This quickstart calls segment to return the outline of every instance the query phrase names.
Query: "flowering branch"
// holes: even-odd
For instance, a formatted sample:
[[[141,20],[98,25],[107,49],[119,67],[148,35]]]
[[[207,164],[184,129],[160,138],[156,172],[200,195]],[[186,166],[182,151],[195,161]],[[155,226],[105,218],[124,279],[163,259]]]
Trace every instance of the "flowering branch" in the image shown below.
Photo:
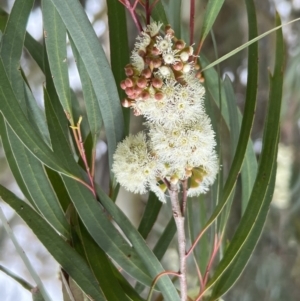
[[[172,205],[173,216],[176,224],[178,237],[179,260],[180,261],[179,268],[179,273],[181,296],[181,301],[187,301],[187,290],[186,267],[186,241],[184,223],[185,219],[180,207],[178,196],[178,189],[177,185],[171,184],[169,192]]]

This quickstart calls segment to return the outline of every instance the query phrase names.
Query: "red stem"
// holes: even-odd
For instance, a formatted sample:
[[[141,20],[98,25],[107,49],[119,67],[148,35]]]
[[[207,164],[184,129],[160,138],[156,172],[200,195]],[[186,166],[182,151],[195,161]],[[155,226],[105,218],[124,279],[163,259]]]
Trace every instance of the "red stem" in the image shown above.
[[[194,33],[195,17],[195,0],[190,0],[190,45],[192,45],[194,41]]]
[[[133,6],[131,6],[131,4],[129,0],[119,0],[119,2],[123,4],[126,7],[130,14],[137,28],[140,32],[142,31],[142,27],[141,24],[137,18],[135,11],[136,5],[138,4],[139,0],[135,0],[135,2]]]
[[[196,301],[200,301],[205,292],[205,290],[204,288],[208,280],[209,272],[210,270],[215,257],[216,256],[220,246],[222,239],[222,237],[221,237],[218,239],[217,235],[215,235],[213,251],[212,252],[210,259],[206,268],[205,274],[203,280],[203,290],[201,290],[199,294],[195,300]]]
[[[145,5],[146,22],[147,25],[151,24],[150,23],[150,15],[151,17],[150,7],[149,0],[146,0]]]

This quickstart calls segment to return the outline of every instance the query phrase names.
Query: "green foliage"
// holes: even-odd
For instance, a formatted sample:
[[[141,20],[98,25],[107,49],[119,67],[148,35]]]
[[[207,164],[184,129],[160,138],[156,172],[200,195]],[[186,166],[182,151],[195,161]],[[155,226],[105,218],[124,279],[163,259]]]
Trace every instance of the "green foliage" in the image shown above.
[[[43,46],[26,32],[26,25],[34,0],[16,0],[9,16],[0,10],[0,28],[3,32],[0,51],[0,136],[7,161],[17,183],[27,200],[21,200],[0,184],[0,198],[16,211],[60,265],[61,269],[80,290],[83,297],[92,300],[125,300],[143,301],[145,296],[142,292],[145,286],[148,292],[157,276],[165,271],[161,261],[171,243],[176,232],[174,218],[170,219],[153,249],[148,246],[146,239],[153,229],[163,206],[152,192],[137,230],[114,201],[118,190],[111,174],[109,195],[93,181],[96,148],[101,132],[105,132],[108,146],[109,171],[117,144],[129,130],[129,110],[121,107],[120,98],[124,98],[124,91],[119,88],[119,82],[125,78],[123,68],[129,61],[128,38],[124,6],[116,0],[107,1],[110,38],[111,68],[86,13],[78,0],[42,0],[44,35]],[[269,99],[265,122],[262,149],[259,165],[256,160],[251,139],[257,100],[258,70],[258,40],[265,35],[258,36],[256,11],[252,0],[245,0],[248,18],[249,42],[211,64],[201,51],[199,61],[205,81],[206,100],[214,117],[221,153],[224,131],[228,133],[230,140],[230,157],[227,163],[228,173],[220,171],[220,180],[213,187],[221,199],[213,199],[214,206],[207,205],[209,197],[189,198],[186,216],[191,245],[202,231],[203,236],[193,252],[194,266],[204,273],[211,257],[214,238],[222,240],[220,258],[215,258],[215,269],[211,270],[198,297],[192,296],[191,300],[199,300],[205,293],[210,301],[217,300],[231,288],[244,270],[261,234],[274,191],[283,77],[284,53],[280,17],[276,15],[276,49],[274,73],[270,77]],[[236,104],[234,90],[229,78],[221,79],[217,71],[211,67],[248,46],[248,77],[244,111],[243,115]],[[25,76],[20,67],[20,61],[23,49],[27,50],[45,76],[44,99],[44,111],[38,106]],[[168,18],[179,37],[186,34],[180,18],[182,1],[158,1],[152,11],[152,19],[168,25]],[[67,36],[72,49],[82,85],[83,106],[79,106],[77,97],[70,87],[67,60]],[[201,48],[221,10],[224,1],[208,1],[198,42]],[[240,204],[242,213],[235,233],[226,247],[228,223],[240,173],[242,186]],[[180,299],[176,284],[165,274],[157,282],[154,288],[158,296],[156,300],[176,301]],[[32,299],[40,300],[48,298],[42,283],[37,279],[39,292]],[[19,282],[27,289],[33,289],[26,282],[6,270],[7,274]],[[211,236],[205,233],[206,229],[211,229]],[[135,288],[130,284],[134,281],[138,284]],[[2,223],[7,222],[1,214]]]

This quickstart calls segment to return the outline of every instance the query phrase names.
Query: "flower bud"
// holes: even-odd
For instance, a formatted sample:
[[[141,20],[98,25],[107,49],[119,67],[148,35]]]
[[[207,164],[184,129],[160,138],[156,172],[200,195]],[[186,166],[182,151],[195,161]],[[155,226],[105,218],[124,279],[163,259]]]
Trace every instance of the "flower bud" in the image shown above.
[[[185,51],[184,51],[180,54],[180,58],[183,62],[187,62],[189,58],[189,53]]]
[[[155,68],[159,68],[162,64],[162,62],[160,58],[154,58],[152,62],[153,62],[153,67]]]
[[[159,78],[153,78],[152,81],[152,85],[153,87],[158,89],[162,87],[163,83],[161,79]]]
[[[182,40],[177,40],[175,44],[175,48],[179,50],[183,49],[185,47],[186,43]]]
[[[128,77],[133,75],[134,73],[134,71],[132,67],[126,67],[124,68],[125,70],[126,77],[127,75]]]
[[[129,99],[124,99],[122,102],[122,106],[126,108],[130,107],[132,105],[131,101],[127,100]]]
[[[170,182],[174,185],[176,185],[177,184],[179,180],[177,175],[173,175],[172,177],[171,175]]]
[[[140,88],[144,89],[147,85],[147,81],[145,77],[140,77],[137,81],[137,86]]]
[[[181,71],[183,67],[183,63],[180,61],[178,62],[177,62],[173,65],[173,69],[177,71]]]
[[[148,69],[144,69],[141,73],[141,75],[145,77],[145,78],[149,78],[153,75],[152,74],[151,70],[147,68]]]
[[[127,86],[126,85],[124,79],[122,82],[121,80],[120,87],[124,90],[125,90]]]
[[[163,93],[159,91],[160,92],[156,92],[154,96],[157,101],[159,101],[163,99],[164,98],[164,94]]]
[[[165,28],[165,33],[171,36],[174,36],[174,31],[171,27],[170,25],[166,25]]]
[[[125,89],[125,93],[129,96],[133,96],[132,95],[134,92],[132,87],[128,87]]]
[[[125,82],[126,87],[132,87],[133,86],[133,82],[132,79],[128,78],[127,79],[126,77]]]
[[[145,90],[141,92],[140,96],[143,100],[147,100],[150,96],[149,92],[146,90]]]
[[[156,56],[160,54],[160,50],[158,49],[159,48],[153,47],[151,51],[151,55],[152,54]]]
[[[191,65],[190,64],[186,64],[183,66],[183,70],[182,68],[183,73],[186,73],[190,72],[191,68]]]

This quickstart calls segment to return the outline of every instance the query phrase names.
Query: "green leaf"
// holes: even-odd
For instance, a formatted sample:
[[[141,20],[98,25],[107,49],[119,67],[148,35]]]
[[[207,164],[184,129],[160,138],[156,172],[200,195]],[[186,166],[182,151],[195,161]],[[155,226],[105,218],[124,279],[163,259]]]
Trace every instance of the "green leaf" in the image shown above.
[[[133,247],[137,253],[140,257],[150,274],[153,279],[160,273],[164,271],[164,270],[154,254],[149,248],[140,234],[134,227],[124,214],[109,198],[98,186],[97,191],[99,198],[101,202],[104,207],[121,229],[130,241]],[[161,277],[158,281],[157,285],[166,300],[174,301],[179,299],[176,289],[171,281],[168,277]],[[142,282],[139,278],[138,281]]]
[[[202,27],[200,35],[200,44],[202,45],[205,39],[212,27],[223,5],[224,1],[225,0],[209,0],[205,10]]]
[[[155,6],[153,10],[152,11],[151,16],[154,20],[158,22],[158,21],[163,23],[165,25],[169,24],[169,23],[165,10],[164,6],[162,2],[163,1],[158,1]]]
[[[66,238],[69,236],[69,227],[63,211],[49,182],[43,166],[24,146],[9,127],[6,124],[6,129],[11,149],[23,180],[32,199],[37,209],[54,228]]]
[[[100,109],[98,105],[97,99],[90,79],[86,69],[78,52],[71,38],[70,39],[72,49],[78,70],[82,85],[82,90],[86,108],[87,115],[93,143],[93,147],[95,147],[99,135],[101,130],[102,124],[102,119]]]
[[[70,121],[71,125],[74,125],[74,121],[73,117],[71,99],[69,83],[68,70],[67,58],[66,41],[66,28],[60,16],[51,2],[43,0],[42,3],[42,8],[44,27],[44,36],[48,59],[52,77],[58,96],[64,110]]]
[[[300,18],[296,18],[296,19],[276,27],[252,39],[225,55],[220,58],[212,63],[202,68],[202,71],[209,69],[237,53],[242,50],[248,47],[254,43],[258,41],[264,37],[277,30],[287,25],[289,25],[300,20]]]
[[[169,21],[169,23],[173,29],[175,32],[176,37],[181,37],[181,25],[182,21],[181,17],[182,1],[180,0],[169,0],[168,3],[168,5],[166,7],[166,14]],[[168,23],[164,23],[167,24],[169,24]]]
[[[37,285],[45,301],[51,301],[51,300],[39,276],[33,267],[27,256],[17,240],[2,210],[1,205],[0,207],[0,219],[4,228],[6,231],[9,237],[13,243],[15,248],[16,248],[17,252],[21,258],[29,272],[31,276]],[[2,198],[1,193],[0,191],[0,198]]]
[[[79,220],[78,231],[80,235],[84,249],[88,262],[95,276],[98,281],[101,288],[107,300],[114,301],[125,300],[123,301],[129,300],[124,293],[122,288],[115,277],[113,271],[112,264],[104,252],[99,247],[91,237]],[[105,275],[105,277],[102,276]]]
[[[24,182],[18,167],[11,149],[6,130],[5,122],[3,117],[4,116],[0,115],[0,131],[2,146],[4,150],[5,154],[5,157],[9,165],[11,171],[14,177],[14,178],[25,197],[30,203],[30,204],[36,208],[33,200],[32,199]]]
[[[5,70],[3,63],[2,58],[0,58],[0,96],[1,100],[0,105],[0,110],[5,119],[12,129],[22,142],[28,149],[35,156],[48,167],[70,176],[72,175],[64,168],[64,164],[60,162],[60,159],[56,157],[39,135],[32,127],[29,123],[20,106],[13,91]]]
[[[161,260],[162,259],[170,244],[177,230],[175,222],[173,217],[171,217],[171,218],[162,234],[161,235],[154,248],[153,247],[153,252],[158,259],[159,260]]]
[[[272,197],[275,183],[276,166],[276,162],[280,129],[280,116],[283,80],[284,54],[284,46],[282,31],[277,32],[276,50],[274,75],[270,77],[270,91],[267,116],[265,124],[263,140],[263,146],[259,164],[259,169],[248,205],[244,215],[234,236],[222,260],[218,266],[206,289],[210,288],[223,275],[211,300],[216,300],[215,297],[223,295],[235,282],[246,265],[257,242],[262,231]],[[276,25],[280,24],[280,18],[277,13],[276,20]],[[251,11],[252,7],[251,3],[246,3],[251,6],[247,8]],[[223,274],[227,270],[227,274]]]
[[[104,251],[127,273],[144,284],[150,286],[151,284],[151,279],[144,266],[135,249],[130,247],[129,245],[109,220],[107,216],[97,202],[94,197],[91,191],[89,190],[81,184],[67,177],[63,176],[63,180],[76,210],[79,216],[89,233],[100,247]]]
[[[24,289],[31,291],[29,290],[33,289],[33,286],[28,282],[11,271],[5,267],[1,265],[0,266],[0,271],[1,271],[6,274],[6,275],[10,277],[20,284]]]
[[[9,206],[13,208],[16,212],[25,222],[54,258],[62,267],[74,280],[77,284],[86,294],[91,296],[95,300],[104,301],[105,299],[100,289],[98,284],[94,279],[93,275],[85,261],[81,258],[71,246],[61,238],[51,226],[36,212],[28,205],[26,203],[19,199],[11,192],[1,185],[0,186],[0,196]]]
[[[12,10],[6,25],[5,32],[2,39],[0,53],[3,62],[5,62],[4,67],[15,92],[16,96],[20,103],[23,111],[26,112],[26,108],[24,92],[24,85],[20,71],[20,58],[22,53],[24,40],[26,31],[27,20],[33,5],[34,0],[15,0]]]
[[[44,50],[42,49],[45,48],[28,33],[26,33],[25,38],[24,45],[27,50],[31,56],[37,64],[41,70],[43,73],[44,71],[43,58],[43,54]]]
[[[109,28],[110,49],[111,65],[113,74],[116,81],[120,99],[125,98],[125,92],[120,88],[120,83],[125,77],[125,73],[123,68],[129,63],[129,57],[128,40],[127,33],[126,16],[125,9],[124,5],[117,0],[109,0],[111,1],[106,1],[107,7],[108,22]],[[125,134],[128,135],[129,131],[130,113],[130,109],[122,107],[123,114],[125,123]]]
[[[149,195],[147,203],[143,216],[139,225],[138,230],[141,235],[144,239],[146,239],[157,219],[159,213],[162,206],[162,201],[161,203],[153,192],[150,192]]]
[[[257,43],[250,45],[248,53],[248,75],[246,95],[246,99],[242,124],[237,147],[229,174],[223,189],[222,199],[218,204],[213,213],[205,225],[204,229],[208,228],[220,214],[226,205],[234,189],[238,175],[241,169],[244,159],[253,123],[256,104],[256,100],[258,76],[258,50]],[[250,0],[246,0],[249,26],[249,40],[257,35],[257,27],[255,11],[254,7],[251,6]],[[213,73],[212,68],[204,72],[205,77],[209,91],[209,92],[214,93],[213,88],[216,84],[216,80]],[[227,113],[224,117],[227,124],[229,124],[229,116]],[[222,102],[222,113],[224,111],[224,107]],[[226,106],[225,98],[222,97],[222,101],[224,100]]]
[[[104,52],[92,27],[80,3],[76,0],[68,0],[64,1],[58,0],[51,0],[60,15],[80,55],[89,75],[96,95],[103,120],[108,142],[109,162],[110,168],[112,164],[112,158],[118,142],[123,138],[123,132],[124,124],[122,112],[118,94],[115,82],[109,65],[105,56]],[[49,2],[50,0],[43,0]]]

